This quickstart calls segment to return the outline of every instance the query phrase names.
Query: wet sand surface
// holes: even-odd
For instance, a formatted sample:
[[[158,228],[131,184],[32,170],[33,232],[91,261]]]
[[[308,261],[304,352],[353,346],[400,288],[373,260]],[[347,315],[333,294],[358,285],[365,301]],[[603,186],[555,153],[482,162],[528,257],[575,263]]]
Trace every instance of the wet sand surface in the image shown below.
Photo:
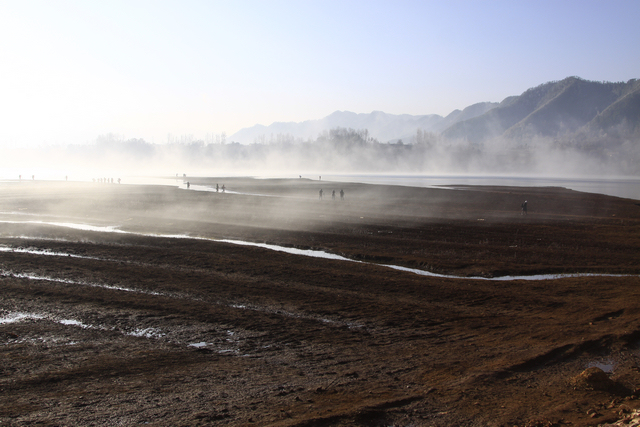
[[[551,188],[491,187],[419,188],[296,180],[260,180],[236,178],[189,179],[194,189],[226,185],[227,193],[151,186],[31,182],[0,184],[0,425],[112,425],[445,426],[500,426],[595,425],[620,419],[620,413],[638,407],[640,378],[640,201]],[[321,251],[353,260],[325,259],[221,241],[225,239]],[[482,280],[498,276],[590,273],[594,275],[545,280]],[[608,371],[605,381],[584,383],[578,375],[593,365]],[[457,277],[432,277],[389,268],[388,264]],[[528,215],[521,215],[520,203],[528,200]]]

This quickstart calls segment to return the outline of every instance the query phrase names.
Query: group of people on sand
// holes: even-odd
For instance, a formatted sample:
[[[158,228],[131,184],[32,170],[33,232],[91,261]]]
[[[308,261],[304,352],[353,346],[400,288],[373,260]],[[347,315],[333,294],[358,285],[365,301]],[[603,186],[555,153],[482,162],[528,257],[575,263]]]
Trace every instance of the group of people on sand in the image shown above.
[[[92,178],[92,180],[95,184],[95,182],[102,183],[109,183],[113,184],[114,182],[114,178]],[[121,184],[121,180],[119,177],[117,180],[118,185],[119,184]]]
[[[226,188],[224,184],[220,188],[218,184],[216,184],[216,188],[215,190],[216,192],[220,192],[221,189],[223,193],[226,191]],[[186,184],[187,189],[189,189],[191,184],[189,183],[191,182],[187,181]]]
[[[114,183],[114,178],[92,178],[92,182],[96,183]],[[121,179],[119,178],[118,177],[117,182],[119,184],[121,183]],[[30,179],[35,180],[35,175],[32,175]],[[68,181],[68,175],[65,175],[65,181]],[[19,180],[22,181],[22,175],[19,175]]]
[[[341,189],[339,193],[341,201],[342,200],[344,200],[344,194],[345,194],[343,189]],[[319,192],[319,199],[322,200],[324,192],[323,189],[320,189]],[[331,195],[333,200],[335,200],[336,196],[336,191],[334,190],[333,189]]]

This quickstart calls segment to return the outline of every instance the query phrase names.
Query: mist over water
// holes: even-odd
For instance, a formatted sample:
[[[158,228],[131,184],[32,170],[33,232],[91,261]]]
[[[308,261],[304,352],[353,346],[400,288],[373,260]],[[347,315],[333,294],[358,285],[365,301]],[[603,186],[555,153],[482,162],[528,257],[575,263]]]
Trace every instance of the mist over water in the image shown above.
[[[323,182],[344,182],[417,187],[448,188],[454,189],[460,186],[504,186],[527,187],[560,187],[572,190],[640,200],[640,178],[631,177],[613,178],[577,178],[519,176],[443,175],[366,174],[329,174],[323,175],[321,171],[301,175],[255,175],[250,177],[257,179],[273,179],[302,177],[317,180],[320,176]],[[79,174],[61,175],[61,171],[41,170],[33,170],[34,181],[30,175],[23,175],[20,181],[14,171],[3,169],[0,181],[22,185],[28,185],[37,181],[65,181],[65,175],[70,182],[95,182],[98,186],[97,178]],[[187,189],[187,182],[196,178],[208,178],[204,175],[194,176],[147,176],[113,175],[115,186],[119,177],[121,185],[163,185]],[[216,191],[215,186],[199,185],[190,184],[189,191]],[[232,188],[226,188],[226,194],[238,193]],[[251,193],[255,196],[273,196],[268,194]],[[238,176],[229,174],[228,177]]]
[[[517,176],[482,176],[460,175],[329,175],[322,178],[330,181],[351,182],[391,185],[399,185],[417,187],[444,187],[453,188],[470,185],[481,186],[506,186],[529,187],[560,187],[583,192],[595,193],[640,200],[640,178],[629,177],[625,178],[572,178]]]
[[[250,175],[254,179],[305,178],[330,182],[344,182],[417,187],[433,187],[454,189],[458,186],[504,186],[527,187],[560,187],[572,190],[640,200],[640,178],[632,177],[604,177],[596,178],[580,177],[568,178],[549,176],[526,176],[506,175],[502,176],[480,175],[457,175],[373,174],[324,174],[320,171],[308,173],[304,175]],[[207,178],[207,175],[151,176],[142,176],[111,174],[105,172],[101,175],[94,174],[97,178],[82,172],[71,171],[64,175],[62,170],[40,169],[31,169],[28,175],[18,173],[19,168],[4,168],[0,177],[1,181],[25,185],[38,181],[50,181],[93,182],[100,184],[97,180],[101,178],[114,179],[115,186],[120,178],[120,185],[163,185],[187,189],[187,182],[196,178]],[[216,191],[215,186],[195,185],[191,183],[189,189],[193,191]],[[225,193],[232,194],[237,193],[231,188],[227,188]],[[261,196],[270,196],[272,195],[255,193],[250,195]],[[228,177],[247,176],[229,174]]]
[[[640,199],[640,180],[636,146],[625,146],[623,151],[610,153],[606,155],[567,148],[559,148],[550,141],[539,139],[517,144],[513,141],[498,140],[480,145],[461,141],[430,140],[415,144],[383,143],[364,137],[363,131],[343,130],[313,141],[278,141],[271,144],[206,144],[198,141],[182,144],[151,144],[141,140],[109,141],[81,146],[57,146],[34,149],[3,149],[0,161],[0,180],[24,183],[38,181],[119,182],[130,185],[165,185],[183,187],[192,177],[221,177],[296,178],[300,176],[315,180],[322,176],[324,180],[427,187],[436,186],[479,185],[524,186],[552,186],[629,198]],[[193,186],[193,190],[209,191],[211,189]]]

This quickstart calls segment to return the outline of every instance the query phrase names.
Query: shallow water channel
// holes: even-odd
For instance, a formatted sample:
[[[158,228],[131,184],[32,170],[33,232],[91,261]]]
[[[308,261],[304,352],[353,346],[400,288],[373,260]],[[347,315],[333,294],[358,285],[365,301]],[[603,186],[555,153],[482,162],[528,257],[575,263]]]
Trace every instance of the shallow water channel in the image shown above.
[[[119,229],[118,226],[97,226],[85,224],[62,222],[28,221],[14,221],[0,220],[0,223],[31,224],[58,226],[87,231],[129,234],[150,237],[155,237],[185,239],[193,239],[256,247],[296,255],[367,264],[378,265],[397,270],[425,276],[444,278],[501,281],[526,280],[552,280],[565,278],[582,277],[628,277],[637,275],[617,274],[600,274],[590,273],[556,274],[531,275],[488,277],[474,276],[469,277],[439,274],[423,270],[388,264],[382,264],[366,263],[323,251],[300,249],[269,244],[227,239],[216,239],[178,234],[153,234],[132,232]],[[72,256],[68,254],[48,253],[34,250],[34,254],[49,255]],[[9,249],[0,247],[0,251]],[[28,249],[17,249],[21,251],[28,251]]]

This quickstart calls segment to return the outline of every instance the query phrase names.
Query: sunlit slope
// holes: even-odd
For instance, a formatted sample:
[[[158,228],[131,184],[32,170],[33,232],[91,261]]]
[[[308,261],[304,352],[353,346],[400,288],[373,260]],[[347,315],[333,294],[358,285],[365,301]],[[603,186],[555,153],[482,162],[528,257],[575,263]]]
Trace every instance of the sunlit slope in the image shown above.
[[[528,90],[518,97],[506,100],[498,107],[480,116],[454,124],[441,134],[448,139],[463,139],[472,142],[485,142],[493,138],[504,138],[510,140],[537,137],[561,137],[585,128],[589,125],[589,132],[599,131],[601,126],[609,127],[623,123],[623,119],[637,117],[637,107],[632,97],[627,101],[617,104],[638,89],[638,81],[634,79],[626,83],[608,83],[588,81],[575,77],[570,77],[557,82],[550,82]],[[608,114],[606,119],[596,120],[609,107],[616,104],[615,114]]]

